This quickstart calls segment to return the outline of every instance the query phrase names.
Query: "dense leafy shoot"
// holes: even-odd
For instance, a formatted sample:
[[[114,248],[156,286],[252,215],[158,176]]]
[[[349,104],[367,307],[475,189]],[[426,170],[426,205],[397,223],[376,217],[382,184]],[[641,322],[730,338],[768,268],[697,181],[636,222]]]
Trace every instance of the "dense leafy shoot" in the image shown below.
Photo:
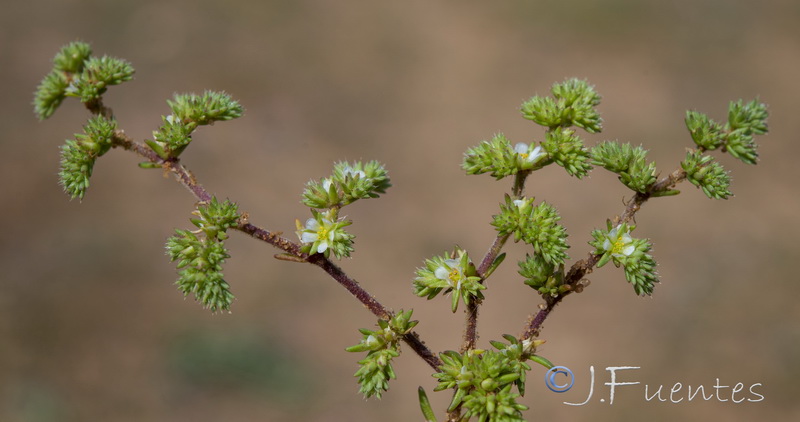
[[[176,234],[168,239],[166,248],[171,260],[178,261],[179,277],[176,283],[185,296],[194,292],[195,299],[213,312],[220,310],[229,310],[234,297],[227,282],[223,278],[222,265],[230,256],[223,242],[228,238],[227,230],[237,225],[240,218],[237,205],[227,200],[221,203],[214,198],[209,203],[201,205],[194,213],[197,217],[190,220],[199,230],[193,231],[177,229]]]
[[[728,189],[730,185],[730,177],[721,165],[708,155],[704,155],[699,151],[689,151],[684,161],[681,162],[681,166],[686,173],[686,178],[694,185],[700,188],[707,197],[714,199],[726,199],[733,195]]]

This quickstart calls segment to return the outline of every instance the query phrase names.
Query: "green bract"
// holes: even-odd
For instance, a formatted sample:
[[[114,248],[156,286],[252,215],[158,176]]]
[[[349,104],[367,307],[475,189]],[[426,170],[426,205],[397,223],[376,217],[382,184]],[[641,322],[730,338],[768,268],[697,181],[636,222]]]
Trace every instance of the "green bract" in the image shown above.
[[[480,283],[480,279],[474,265],[470,260],[466,251],[456,248],[453,254],[433,257],[435,258],[425,260],[425,268],[418,268],[416,272],[417,276],[414,280],[414,293],[418,296],[432,299],[445,289],[445,293],[452,292],[451,308],[452,312],[456,312],[460,298],[467,304],[484,299],[482,292],[486,287]]]
[[[169,238],[166,245],[167,253],[172,261],[178,261],[179,277],[176,283],[184,294],[194,293],[196,299],[213,312],[220,310],[229,310],[234,297],[230,291],[230,286],[223,278],[222,265],[229,256],[223,242],[227,237],[226,230],[238,225],[239,217],[237,205],[227,200],[221,203],[214,198],[209,203],[203,204],[193,213],[199,217],[189,220],[200,230],[192,231],[177,229],[176,235]]]
[[[686,173],[687,179],[693,184],[701,189],[709,198],[716,199],[726,199],[733,194],[728,190],[730,183],[730,177],[723,167],[710,156],[704,155],[699,151],[689,151],[684,161],[681,162],[681,166]]]
[[[525,118],[531,120],[540,125],[550,128],[577,126],[591,133],[596,133],[602,131],[602,120],[595,109],[600,102],[600,97],[586,81],[573,78],[561,83],[554,84],[551,90],[553,97],[534,97],[522,104],[521,110]]]

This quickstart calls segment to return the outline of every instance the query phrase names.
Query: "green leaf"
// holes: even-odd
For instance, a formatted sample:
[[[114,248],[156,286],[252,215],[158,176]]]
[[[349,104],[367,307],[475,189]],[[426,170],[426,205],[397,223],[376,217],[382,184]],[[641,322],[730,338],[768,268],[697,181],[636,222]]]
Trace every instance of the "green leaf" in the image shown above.
[[[425,418],[425,422],[437,422],[437,420],[431,406],[430,402],[424,389],[420,386],[418,389],[418,394],[420,406],[422,413]]]

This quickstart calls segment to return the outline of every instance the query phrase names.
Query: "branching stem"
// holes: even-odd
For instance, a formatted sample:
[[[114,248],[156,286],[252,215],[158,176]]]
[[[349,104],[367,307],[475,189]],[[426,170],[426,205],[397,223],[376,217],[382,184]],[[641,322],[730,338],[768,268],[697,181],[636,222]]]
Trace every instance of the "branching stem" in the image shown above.
[[[370,311],[379,318],[388,321],[394,314],[386,308],[341,269],[322,254],[316,254],[310,255],[302,252],[300,245],[275,233],[243,221],[234,228],[254,238],[265,242],[289,254],[321,268],[346,289]],[[144,145],[135,141],[121,130],[117,130],[114,134],[112,145],[134,153],[174,174],[177,181],[184,186],[201,202],[210,202],[213,196],[201,185],[197,181],[193,174],[182,165],[177,157],[163,159],[151,149]],[[442,364],[441,360],[426,346],[417,333],[413,331],[403,336],[403,341],[429,365],[438,372]],[[99,114],[111,119],[114,113],[99,100],[92,103],[86,103],[86,107],[94,114]]]
[[[562,301],[564,297],[575,291],[578,284],[585,276],[591,273],[602,255],[590,253],[586,259],[580,260],[573,264],[565,276],[564,283],[572,288],[566,292],[555,296],[545,296],[545,304],[537,313],[530,316],[523,332],[520,337],[521,340],[537,338],[547,317],[551,314],[556,305]],[[665,191],[672,188],[686,178],[686,172],[679,168],[655,183],[649,188],[647,193],[636,193],[632,199],[626,204],[626,208],[621,215],[615,216],[612,220],[614,224],[629,223],[633,222],[636,214],[644,203],[655,193]]]

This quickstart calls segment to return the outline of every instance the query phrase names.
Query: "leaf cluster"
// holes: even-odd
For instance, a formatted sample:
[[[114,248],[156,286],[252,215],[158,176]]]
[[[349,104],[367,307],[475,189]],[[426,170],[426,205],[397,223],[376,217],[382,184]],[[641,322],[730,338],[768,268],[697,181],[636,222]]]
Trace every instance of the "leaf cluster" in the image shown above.
[[[468,174],[480,174],[487,173],[499,180],[507,176],[516,174],[520,172],[537,170],[553,162],[541,151],[541,147],[519,143],[516,147],[512,147],[511,142],[500,132],[489,141],[483,141],[478,145],[467,150],[464,155],[462,167]]]
[[[79,97],[81,102],[86,103],[97,100],[105,93],[109,86],[117,85],[130,80],[133,78],[134,70],[131,64],[124,60],[108,56],[90,57],[84,61],[82,71],[74,75],[70,83],[65,92],[65,96]]]
[[[758,154],[754,136],[766,134],[768,130],[766,121],[768,114],[766,105],[755,100],[746,103],[740,99],[739,101],[729,103],[728,120],[725,124],[717,123],[706,115],[695,111],[687,111],[685,121],[687,128],[697,146],[704,150],[714,150],[718,148],[747,164],[757,164]]]
[[[545,260],[542,256],[535,254],[533,256],[526,254],[526,258],[518,263],[519,267],[519,274],[526,279],[524,283],[533,288],[543,295],[557,296],[569,290],[568,286],[564,285],[564,264],[556,265]]]
[[[647,151],[640,146],[634,147],[629,143],[621,144],[615,141],[605,141],[590,149],[593,163],[619,175],[619,180],[627,187],[637,192],[645,193],[656,181],[656,166],[654,162],[648,163],[646,159]]]
[[[37,88],[34,98],[34,111],[39,119],[43,120],[51,116],[66,97],[68,87],[76,74],[80,74],[84,67],[84,63],[92,54],[91,48],[88,44],[81,42],[73,42],[61,48],[53,60],[54,67],[43,79]]]
[[[491,342],[498,350],[486,350],[474,349],[461,354],[454,351],[447,351],[439,355],[443,363],[441,371],[432,375],[438,379],[438,384],[434,391],[456,388],[456,392],[447,411],[452,411],[460,405],[465,409],[465,418],[476,417],[480,421],[523,421],[521,412],[528,407],[515,402],[517,398],[524,394],[526,372],[532,368],[526,362],[528,354],[517,339],[507,335],[506,339],[511,341],[510,346],[500,342]],[[515,386],[517,391],[511,391]]]
[[[710,156],[704,154],[700,151],[688,151],[685,159],[681,162],[681,166],[686,173],[686,178],[694,185],[701,189],[705,195],[712,199],[726,199],[733,195],[729,188],[731,181],[730,176],[719,163]]]
[[[600,103],[601,97],[587,81],[573,78],[554,84],[551,90],[552,97],[535,96],[522,104],[521,109],[524,117],[550,129],[561,127],[577,126],[591,133],[599,133],[602,129],[602,120],[595,108]]]
[[[542,202],[536,206],[532,206],[533,198],[513,199],[506,194],[504,203],[500,205],[501,212],[493,217],[492,224],[501,235],[513,235],[515,241],[522,241],[527,244],[532,245],[537,255],[541,256],[546,262],[554,264],[562,264],[568,257],[565,252],[569,247],[566,242],[567,234],[565,228],[558,223],[561,218],[555,208],[546,202]]]
[[[101,116],[96,116],[91,118],[84,127],[84,134],[75,134],[75,139],[67,140],[61,148],[61,159],[59,176],[60,182],[67,194],[74,198],[82,199],[87,191],[95,162],[101,156],[111,148],[116,127],[116,122]]]
[[[309,207],[318,209],[333,208],[339,208],[352,203],[360,199],[377,198],[391,186],[387,171],[381,163],[373,160],[366,163],[358,162],[338,162],[334,166],[332,175],[319,181],[312,180],[307,183],[303,195],[302,202]]]
[[[396,375],[391,364],[391,360],[400,355],[399,344],[400,339],[417,325],[418,321],[410,320],[413,310],[403,311],[401,310],[388,321],[382,320],[378,321],[379,330],[359,329],[363,336],[361,343],[347,348],[347,352],[368,352],[366,358],[358,362],[360,366],[354,376],[358,377],[358,382],[360,386],[360,392],[367,398],[374,395],[380,399],[383,392],[388,391],[388,383],[390,379],[395,379]]]
[[[542,146],[552,160],[557,164],[565,169],[569,175],[582,179],[592,168],[590,155],[579,136],[577,136],[574,130],[563,128],[548,131]]]
[[[221,203],[213,197],[210,202],[200,205],[194,213],[197,217],[190,220],[199,230],[193,231],[176,229],[176,234],[168,239],[166,245],[167,253],[172,262],[178,261],[179,277],[176,283],[185,296],[194,292],[195,299],[213,312],[220,310],[229,311],[234,298],[229,285],[224,279],[222,272],[222,265],[230,256],[223,242],[228,238],[227,230],[237,225],[240,218],[237,205],[227,200]]]
[[[179,156],[190,143],[192,139],[191,135],[198,126],[212,124],[217,121],[225,121],[243,116],[243,107],[224,92],[205,91],[203,95],[191,94],[176,94],[173,100],[167,102],[172,111],[170,115],[162,116],[162,124],[157,131],[153,131],[153,140],[145,140],[148,146],[163,159]]]

